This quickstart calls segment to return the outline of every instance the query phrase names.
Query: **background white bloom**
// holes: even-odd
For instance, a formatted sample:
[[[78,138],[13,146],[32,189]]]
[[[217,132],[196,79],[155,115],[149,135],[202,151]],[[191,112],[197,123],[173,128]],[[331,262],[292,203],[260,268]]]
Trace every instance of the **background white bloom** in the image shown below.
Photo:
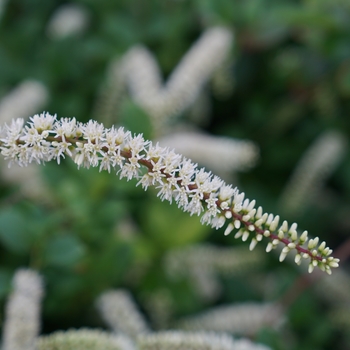
[[[22,270],[17,271],[13,281],[13,291],[7,304],[5,315],[6,317],[3,329],[3,340],[2,345],[4,350],[22,350],[26,349],[31,350],[36,350],[36,339],[39,334],[40,328],[40,322],[41,300],[43,296],[43,288],[41,278],[36,271],[22,269]]]
[[[155,135],[162,135],[170,124],[170,118],[179,115],[193,104],[216,69],[222,64],[229,53],[233,39],[231,31],[224,27],[213,27],[207,29],[181,60],[164,85],[163,85],[159,66],[152,54],[142,46],[136,46],[129,50],[122,59],[112,63],[108,73],[108,83],[101,95],[101,101],[97,101],[95,115],[108,124],[115,122],[116,118],[112,115],[115,111],[115,106],[120,98],[123,84],[127,85],[132,97],[149,115],[154,128]]]
[[[66,37],[71,36],[77,35],[83,33],[87,29],[89,22],[89,14],[87,9],[81,5],[75,4],[65,4],[60,7],[55,11],[47,25],[46,31],[48,36],[53,39],[61,39]]]

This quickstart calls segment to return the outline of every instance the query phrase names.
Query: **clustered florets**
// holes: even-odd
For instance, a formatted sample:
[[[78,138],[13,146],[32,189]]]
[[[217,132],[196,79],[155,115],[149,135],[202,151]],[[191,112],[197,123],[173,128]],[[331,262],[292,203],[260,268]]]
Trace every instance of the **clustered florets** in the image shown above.
[[[228,222],[225,232],[225,236],[237,229],[236,237],[246,241],[251,236],[250,251],[265,237],[270,239],[266,249],[269,252],[281,243],[285,244],[280,256],[280,261],[284,260],[287,254],[292,250],[296,251],[295,262],[299,265],[303,259],[309,259],[309,273],[317,266],[330,274],[331,269],[338,266],[339,259],[331,257],[332,250],[323,242],[319,244],[319,238],[309,240],[306,230],[299,237],[296,222],[289,226],[286,220],[279,226],[279,216],[264,213],[261,207],[255,208],[255,200],[244,199],[245,195],[204,169],[198,169],[196,164],[171,150],[145,140],[141,134],[135,136],[121,128],[104,128],[103,124],[90,120],[86,125],[73,119],[66,118],[59,120],[48,113],[32,116],[29,123],[25,126],[23,119],[18,119],[0,129],[0,151],[10,162],[25,166],[32,162],[40,163],[53,160],[58,162],[67,155],[78,165],[86,168],[99,166],[100,171],[118,169],[119,178],[138,179],[138,185],[145,189],[152,186],[159,190],[158,195],[162,200],[175,201],[180,209],[193,215],[202,215],[201,222],[217,229],[221,228]]]

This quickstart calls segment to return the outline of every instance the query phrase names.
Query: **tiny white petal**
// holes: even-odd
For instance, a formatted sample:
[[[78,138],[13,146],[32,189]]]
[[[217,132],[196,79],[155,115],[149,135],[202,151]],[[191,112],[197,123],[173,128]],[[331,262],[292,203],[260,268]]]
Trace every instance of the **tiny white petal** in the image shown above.
[[[310,263],[308,268],[308,272],[311,273],[312,273],[314,269],[314,265],[311,263]]]
[[[261,218],[263,214],[263,210],[261,206],[259,206],[257,210],[256,217],[258,219],[260,219]]]
[[[265,230],[264,232],[264,236],[267,237],[269,237],[271,234],[269,230]]]
[[[332,261],[328,263],[329,266],[334,268],[339,267],[339,264],[337,262],[333,261]]]
[[[255,206],[256,202],[255,200],[252,200],[249,204],[247,208],[247,210],[248,212],[253,210],[254,206]]]
[[[266,252],[270,252],[274,247],[272,243],[270,242],[269,242],[266,248]]]
[[[252,218],[254,218],[256,211],[256,209],[252,209],[252,210],[248,212],[248,215]]]
[[[282,226],[280,228],[281,231],[286,232],[288,231],[288,225],[287,221],[283,221]]]
[[[258,242],[255,238],[253,238],[250,244],[249,249],[251,251],[255,248]]]
[[[326,246],[326,242],[324,241],[319,245],[318,249],[319,251],[323,251],[324,250]]]
[[[284,233],[281,229],[278,233],[278,237],[279,239],[283,239],[284,237]]]
[[[242,238],[242,241],[246,241],[248,239],[249,235],[249,231],[244,231]]]
[[[271,231],[275,231],[278,225],[280,219],[281,218],[277,215],[274,219],[270,225],[270,229]]]
[[[295,263],[299,265],[301,262],[301,255],[300,254],[296,254],[295,259]]]
[[[232,217],[232,212],[231,211],[227,211],[225,212],[225,216],[227,219],[231,219]]]
[[[305,230],[300,237],[300,242],[302,243],[307,241],[308,237],[308,231]]]
[[[236,238],[236,239],[241,237],[243,235],[244,229],[240,229],[235,235],[234,238]]]
[[[288,252],[283,252],[283,249],[280,255],[279,260],[280,262],[284,261],[285,257],[286,259],[287,253]]]
[[[235,220],[234,223],[235,228],[238,229],[239,229],[241,225],[241,221],[237,220]]]
[[[274,215],[273,214],[269,214],[267,219],[266,224],[267,225],[269,226],[272,222],[274,218]]]
[[[248,215],[244,215],[242,218],[243,221],[248,222],[249,221],[251,217]]]
[[[234,225],[231,223],[229,223],[225,230],[224,235],[226,236],[230,234],[234,228]]]

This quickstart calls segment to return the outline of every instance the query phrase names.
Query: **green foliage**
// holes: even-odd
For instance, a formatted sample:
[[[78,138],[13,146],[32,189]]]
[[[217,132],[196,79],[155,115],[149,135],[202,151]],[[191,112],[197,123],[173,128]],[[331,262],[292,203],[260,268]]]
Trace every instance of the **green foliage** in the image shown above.
[[[5,208],[0,214],[0,236],[1,242],[6,248],[12,252],[17,253],[22,253],[27,252],[30,244],[30,234],[28,234],[27,224],[25,218],[21,214],[13,208]]]
[[[133,102],[127,99],[124,100],[121,107],[120,118],[120,122],[124,125],[126,129],[131,131],[133,133],[142,133],[146,139],[152,139],[152,128],[150,123],[149,118],[145,112]]]
[[[210,231],[209,227],[201,225],[197,217],[188,215],[176,207],[168,204],[169,203],[163,203],[158,200],[150,200],[143,213],[144,218],[144,228],[145,232],[149,232],[154,243],[159,245],[162,250],[166,250],[180,246],[183,246],[203,240],[207,236]]]
[[[142,2],[135,0],[80,0],[74,2],[86,8],[90,16],[86,32],[55,40],[47,35],[46,28],[51,17],[63,2],[58,0],[34,1],[15,0],[7,2],[0,20],[0,98],[23,80],[34,77],[49,89],[50,99],[45,108],[59,117],[75,117],[82,122],[90,119],[109,64],[136,44],[141,43],[150,49],[159,62],[165,80],[193,43],[206,28],[216,25],[226,25],[235,33],[235,40],[229,63],[229,79],[234,81],[234,92],[224,101],[211,94],[210,120],[205,123],[207,133],[252,140],[261,148],[261,159],[257,167],[244,174],[229,174],[228,182],[239,181],[239,188],[270,212],[283,213],[279,205],[280,195],[303,153],[323,131],[337,130],[350,137],[350,86],[350,6],[347,1],[315,0],[199,0],[195,1],[157,0]],[[100,322],[93,313],[93,300],[105,289],[120,287],[130,289],[145,310],[151,295],[167,291],[173,315],[179,316],[204,310],[213,304],[248,301],[277,300],[290,288],[301,273],[286,261],[282,268],[274,255],[258,273],[235,277],[220,277],[223,292],[213,301],[199,300],[189,280],[173,281],[165,274],[162,258],[171,249],[202,242],[228,246],[241,243],[199,224],[198,217],[191,217],[135,186],[136,182],[119,181],[115,175],[93,169],[77,169],[68,158],[62,165],[48,164],[40,169],[43,180],[50,190],[40,198],[29,198],[21,192],[20,186],[0,180],[0,299],[2,304],[10,289],[9,282],[15,268],[26,266],[38,269],[44,276],[47,292],[43,310],[44,333],[76,326],[100,326]],[[334,328],[325,321],[333,305],[315,293],[316,284],[286,310],[287,323],[281,330],[263,329],[256,338],[276,349],[343,349],[350,346],[348,332]],[[336,248],[347,238],[349,230],[350,161],[348,156],[331,177],[323,185],[315,199],[301,213],[284,219],[298,219],[300,230],[305,229]],[[115,122],[149,138],[153,131],[147,115],[128,94],[121,103]],[[188,120],[186,112],[178,119]]]
[[[68,233],[68,234],[63,233],[60,236],[54,237],[47,241],[45,248],[44,254],[44,258],[48,266],[53,266],[60,267],[71,266],[78,262],[84,255],[85,251],[84,247],[81,241],[75,236]]]

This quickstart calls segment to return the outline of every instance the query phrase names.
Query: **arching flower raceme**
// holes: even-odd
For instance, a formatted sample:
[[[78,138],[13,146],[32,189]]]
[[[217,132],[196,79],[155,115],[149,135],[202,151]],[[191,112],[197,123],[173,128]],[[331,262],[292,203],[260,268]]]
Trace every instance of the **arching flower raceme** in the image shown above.
[[[280,257],[281,262],[291,250],[295,252],[295,263],[300,264],[303,258],[309,260],[309,273],[317,266],[330,275],[332,268],[338,267],[339,259],[330,256],[333,251],[323,242],[319,243],[319,238],[309,239],[306,230],[299,236],[296,223],[290,225],[284,220],[281,225],[279,215],[264,213],[261,207],[255,207],[255,200],[244,199],[245,195],[210,172],[197,168],[197,164],[168,149],[144,139],[142,135],[134,135],[122,128],[104,128],[103,124],[90,120],[86,125],[73,119],[66,118],[59,120],[48,113],[34,115],[25,126],[23,119],[18,119],[0,128],[0,152],[10,164],[16,163],[23,167],[32,162],[40,163],[55,160],[60,164],[60,159],[68,155],[80,167],[99,167],[100,171],[117,169],[117,175],[128,180],[135,178],[139,180],[138,185],[145,189],[152,186],[159,190],[158,195],[162,200],[175,201],[179,208],[193,215],[201,216],[201,222],[217,229],[226,225],[225,236],[238,229],[235,237],[245,241],[251,238],[250,251],[265,237],[269,240],[265,251],[269,252],[280,244],[284,245]]]

